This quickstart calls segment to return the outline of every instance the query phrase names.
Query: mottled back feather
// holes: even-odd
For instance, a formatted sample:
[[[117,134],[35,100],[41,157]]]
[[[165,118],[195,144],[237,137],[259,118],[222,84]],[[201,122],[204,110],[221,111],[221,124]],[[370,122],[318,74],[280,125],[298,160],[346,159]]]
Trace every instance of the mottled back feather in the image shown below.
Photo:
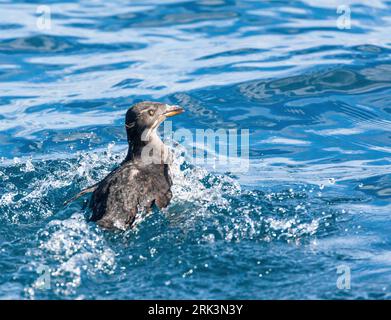
[[[103,227],[108,228],[127,229],[131,226],[135,219],[137,214],[150,211],[155,203],[160,209],[168,206],[172,196],[170,189],[172,182],[169,172],[169,168],[167,164],[150,164],[146,165],[139,161],[128,161],[112,172],[104,179],[99,184],[93,194],[91,199],[90,206],[93,212],[91,221],[95,221]]]

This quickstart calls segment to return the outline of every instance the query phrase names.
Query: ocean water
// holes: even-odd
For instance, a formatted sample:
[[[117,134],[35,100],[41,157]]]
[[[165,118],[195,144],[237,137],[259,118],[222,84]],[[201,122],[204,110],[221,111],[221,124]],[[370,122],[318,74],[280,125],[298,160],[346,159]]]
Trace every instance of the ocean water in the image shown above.
[[[0,298],[5,299],[243,299],[389,299],[391,295],[391,36],[391,2],[382,0],[360,1],[252,1],[248,0],[150,1],[29,1],[1,0],[0,8]],[[175,153],[173,201],[164,212],[155,211],[140,222],[135,229],[125,232],[104,231],[88,220],[87,197],[64,208],[63,202],[82,189],[100,180],[123,159],[127,146],[123,123],[126,109],[141,100],[153,100],[182,105],[187,113],[172,119],[173,130],[186,129],[194,133],[198,129],[249,129],[249,168],[235,174],[229,167],[211,167],[191,164],[187,153],[190,147],[181,141],[167,141]]]

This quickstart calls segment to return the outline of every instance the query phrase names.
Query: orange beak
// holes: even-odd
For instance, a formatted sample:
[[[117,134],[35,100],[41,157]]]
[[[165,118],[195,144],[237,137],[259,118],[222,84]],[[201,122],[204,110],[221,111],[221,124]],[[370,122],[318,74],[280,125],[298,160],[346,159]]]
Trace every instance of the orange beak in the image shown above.
[[[167,117],[171,117],[180,114],[184,112],[184,110],[183,108],[176,105],[166,105],[166,112],[165,110],[164,115]]]

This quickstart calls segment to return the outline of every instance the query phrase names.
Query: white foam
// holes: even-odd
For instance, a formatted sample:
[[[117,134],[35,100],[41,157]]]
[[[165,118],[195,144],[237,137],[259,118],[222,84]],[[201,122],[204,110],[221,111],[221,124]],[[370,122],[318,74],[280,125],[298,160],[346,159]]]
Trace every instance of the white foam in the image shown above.
[[[66,220],[52,220],[44,229],[39,232],[38,239],[39,244],[38,248],[32,248],[26,253],[34,258],[31,266],[32,270],[40,265],[44,265],[50,261],[50,276],[51,288],[56,295],[61,296],[75,295],[82,282],[83,274],[93,277],[100,273],[112,274],[116,268],[115,253],[107,244],[101,233],[93,227],[87,224],[86,220],[83,214],[79,212],[74,214]],[[25,290],[26,294],[31,298],[34,298],[35,291],[40,285],[36,280],[33,285]]]

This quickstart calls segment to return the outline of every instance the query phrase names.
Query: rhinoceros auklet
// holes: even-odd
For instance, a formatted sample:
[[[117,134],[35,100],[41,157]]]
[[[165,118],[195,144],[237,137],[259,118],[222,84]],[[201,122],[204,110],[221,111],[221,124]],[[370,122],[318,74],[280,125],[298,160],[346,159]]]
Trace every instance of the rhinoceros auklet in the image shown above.
[[[87,193],[93,192],[90,203],[90,207],[93,213],[90,219],[106,229],[130,229],[137,216],[143,212],[149,212],[155,204],[159,209],[167,207],[172,197],[171,189],[172,183],[169,168],[171,160],[171,154],[159,137],[156,131],[159,125],[168,117],[179,114],[185,111],[180,107],[154,102],[142,102],[136,104],[127,111],[125,123],[129,148],[125,159],[120,166],[109,174],[100,182],[93,186],[82,191],[68,202],[70,202]]]

